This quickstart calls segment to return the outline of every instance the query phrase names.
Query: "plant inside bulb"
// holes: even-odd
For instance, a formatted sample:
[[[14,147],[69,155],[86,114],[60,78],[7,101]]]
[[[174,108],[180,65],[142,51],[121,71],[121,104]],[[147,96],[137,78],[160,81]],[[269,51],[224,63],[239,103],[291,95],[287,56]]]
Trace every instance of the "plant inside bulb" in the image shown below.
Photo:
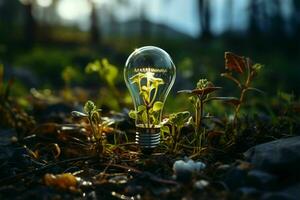
[[[135,50],[127,59],[124,71],[124,76],[126,84],[130,92],[134,105],[134,111],[130,111],[129,116],[135,119],[136,129],[137,127],[136,142],[143,148],[154,148],[160,143],[160,126],[162,115],[163,106],[167,96],[175,80],[176,70],[174,65],[169,55],[163,50],[157,47],[147,46]]]
[[[160,128],[160,114],[163,107],[163,102],[158,100],[156,100],[158,93],[159,87],[164,84],[164,82],[162,78],[157,78],[155,77],[155,73],[151,72],[148,72],[144,73],[139,73],[135,75],[130,78],[131,84],[136,84],[138,88],[140,97],[141,97],[143,104],[138,106],[136,111],[131,111],[129,115],[137,121],[137,127],[142,128]]]

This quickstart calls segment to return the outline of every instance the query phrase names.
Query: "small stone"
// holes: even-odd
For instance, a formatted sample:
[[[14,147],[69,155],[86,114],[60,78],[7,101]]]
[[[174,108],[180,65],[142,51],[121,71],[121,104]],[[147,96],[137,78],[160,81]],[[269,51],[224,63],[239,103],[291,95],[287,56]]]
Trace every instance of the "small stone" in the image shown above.
[[[197,189],[202,190],[209,185],[209,182],[205,180],[199,180],[195,182],[194,187]]]
[[[205,169],[206,165],[202,162],[195,162],[192,160],[185,161],[181,160],[177,161],[176,161],[173,166],[173,169],[175,173],[182,171],[198,172],[204,169]]]
[[[186,160],[188,161],[181,160],[177,160],[173,165],[173,169],[175,176],[178,181],[185,182],[190,181],[193,175],[193,174],[197,173],[206,168],[206,165],[202,162],[196,162],[192,160]]]
[[[231,167],[231,165],[227,164],[223,164],[219,166],[218,165],[217,170],[222,171],[226,171],[230,169]]]

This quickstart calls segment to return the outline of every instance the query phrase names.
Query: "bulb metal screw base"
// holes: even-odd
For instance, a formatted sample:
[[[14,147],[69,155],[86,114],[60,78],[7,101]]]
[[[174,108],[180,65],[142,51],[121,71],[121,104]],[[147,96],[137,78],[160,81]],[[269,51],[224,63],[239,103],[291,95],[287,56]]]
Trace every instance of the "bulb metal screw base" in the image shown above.
[[[154,149],[155,148],[159,145],[160,141],[160,129],[148,129],[144,128],[146,129],[139,129],[136,133],[136,143],[139,144],[142,151],[142,153],[149,154],[151,154]]]

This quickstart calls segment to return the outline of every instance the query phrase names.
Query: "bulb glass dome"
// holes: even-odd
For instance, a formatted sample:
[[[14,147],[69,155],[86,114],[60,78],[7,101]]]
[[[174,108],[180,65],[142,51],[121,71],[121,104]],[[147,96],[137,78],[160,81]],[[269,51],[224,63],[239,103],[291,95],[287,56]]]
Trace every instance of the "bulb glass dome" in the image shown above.
[[[134,116],[137,129],[137,141],[142,147],[151,148],[155,146],[159,143],[159,133],[163,107],[168,94],[175,80],[176,74],[176,69],[171,58],[168,53],[158,47],[150,46],[146,46],[135,50],[128,58],[125,65],[124,74],[124,78],[133,100],[135,111],[132,115]]]

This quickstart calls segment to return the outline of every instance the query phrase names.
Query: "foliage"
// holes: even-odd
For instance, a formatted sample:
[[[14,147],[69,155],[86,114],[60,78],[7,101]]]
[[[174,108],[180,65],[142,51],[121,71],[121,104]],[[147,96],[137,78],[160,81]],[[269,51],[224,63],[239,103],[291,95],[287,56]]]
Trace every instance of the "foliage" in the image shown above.
[[[206,79],[200,79],[197,84],[196,88],[192,90],[182,90],[177,92],[180,93],[185,93],[191,96],[189,99],[192,104],[194,108],[195,113],[192,125],[193,124],[195,132],[195,136],[191,143],[195,146],[198,152],[200,151],[202,146],[203,146],[203,142],[205,139],[205,131],[201,131],[202,122],[203,118],[204,120],[204,105],[208,102],[212,100],[214,100],[214,98],[210,98],[210,94],[220,89],[220,87],[216,87],[210,82]]]
[[[236,124],[239,116],[240,109],[245,100],[245,98],[246,92],[250,91],[254,91],[262,93],[262,91],[258,89],[251,86],[253,80],[257,75],[260,71],[263,66],[262,65],[258,63],[254,64],[253,63],[250,59],[251,58],[242,57],[230,52],[225,52],[225,67],[227,71],[225,72],[220,75],[234,82],[240,90],[240,96],[238,100],[239,101],[234,101],[230,102],[235,106],[234,123]],[[238,73],[241,76],[237,77],[233,75],[234,72]]]
[[[72,111],[72,115],[76,117],[85,117],[88,119],[90,126],[92,134],[92,141],[96,142],[97,146],[97,152],[103,154],[105,151],[105,146],[106,142],[105,139],[105,135],[103,135],[103,131],[104,127],[108,125],[101,120],[101,109],[98,109],[96,105],[91,101],[87,101],[84,106],[84,112],[74,111]]]
[[[163,106],[163,102],[159,101],[155,101],[158,93],[159,86],[163,84],[165,84],[164,83],[163,79],[154,77],[155,74],[151,72],[147,72],[145,73],[138,73],[130,78],[131,84],[135,84],[137,85],[139,90],[139,94],[141,97],[144,104],[143,105],[139,105],[135,111],[130,111],[129,116],[134,119],[135,119],[139,122],[142,122],[144,128],[153,128],[160,123],[160,111],[162,110]]]
[[[187,110],[183,112],[171,113],[165,121],[164,119],[163,125],[161,128],[161,132],[163,135],[163,139],[169,150],[170,148],[170,152],[175,153],[177,153],[178,149],[179,144],[180,146],[180,141],[182,141],[181,135],[182,129],[188,122],[189,116],[190,118],[190,114]]]
[[[102,92],[100,88],[100,98],[98,98],[103,100],[102,104],[105,104],[104,103],[108,105],[113,109],[119,110],[120,108],[119,102],[121,101],[120,94],[118,90],[116,88],[116,84],[119,72],[117,67],[109,62],[106,58],[103,58],[100,62],[100,59],[90,63],[89,62],[85,68],[85,72],[88,74],[96,73],[99,75],[100,79],[104,81],[107,85],[109,89],[109,91],[105,91],[106,95],[106,97],[104,97]]]
[[[108,85],[109,86],[113,88],[115,87],[115,83],[117,78],[118,72],[118,68],[114,65],[113,65],[105,58],[104,57],[101,61],[97,60],[88,64],[85,69],[85,72],[88,74],[94,73],[98,73],[99,77],[103,80],[105,80]]]
[[[22,140],[26,133],[32,129],[35,125],[35,123],[34,119],[20,108],[19,107],[15,102],[13,102],[10,96],[11,90],[14,82],[12,78],[7,81],[4,80],[4,66],[0,64],[0,114],[1,112],[0,119],[0,125],[4,127],[14,128],[17,131],[19,140]]]

